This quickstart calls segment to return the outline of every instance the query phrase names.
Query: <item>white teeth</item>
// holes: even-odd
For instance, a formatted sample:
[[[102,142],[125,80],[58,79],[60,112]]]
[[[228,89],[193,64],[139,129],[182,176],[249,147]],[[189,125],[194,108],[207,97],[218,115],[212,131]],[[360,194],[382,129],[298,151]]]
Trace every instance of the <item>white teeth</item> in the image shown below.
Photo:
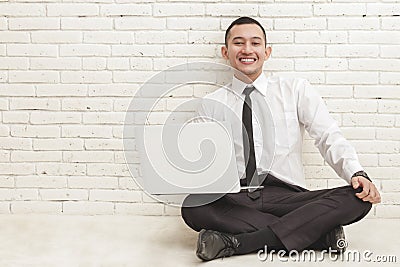
[[[245,62],[251,62],[255,61],[255,59],[251,59],[243,58],[244,59],[240,59],[240,61]]]

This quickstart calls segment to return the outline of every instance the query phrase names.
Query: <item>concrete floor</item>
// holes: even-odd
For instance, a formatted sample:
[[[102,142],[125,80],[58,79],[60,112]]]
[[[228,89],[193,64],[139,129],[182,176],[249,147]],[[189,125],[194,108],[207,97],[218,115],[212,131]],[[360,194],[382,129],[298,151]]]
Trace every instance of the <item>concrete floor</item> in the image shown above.
[[[289,262],[282,262],[275,258],[272,262],[268,260],[264,262],[260,261],[255,254],[219,259],[210,262],[204,263],[197,259],[194,252],[196,244],[197,234],[191,230],[185,225],[180,217],[172,216],[157,217],[153,216],[88,216],[24,215],[0,215],[0,267],[13,266],[80,266],[84,267],[97,266],[174,266],[270,266],[321,266],[321,262],[295,262],[288,258]],[[326,258],[323,262],[324,266],[328,265],[353,266],[357,265],[376,266],[389,266],[400,265],[400,236],[399,227],[400,219],[366,219],[358,223],[348,226],[345,229],[349,245],[348,250],[358,250],[362,252],[367,249],[373,252],[372,259],[377,255],[393,255],[397,257],[397,263],[390,263],[342,262],[338,263]]]

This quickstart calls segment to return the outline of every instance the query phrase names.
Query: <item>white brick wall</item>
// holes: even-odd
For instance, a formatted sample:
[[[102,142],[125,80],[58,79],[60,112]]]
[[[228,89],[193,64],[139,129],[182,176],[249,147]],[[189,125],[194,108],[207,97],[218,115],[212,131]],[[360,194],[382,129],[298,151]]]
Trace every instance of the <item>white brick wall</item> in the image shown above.
[[[370,217],[400,217],[400,184],[398,180],[400,168],[400,31],[400,5],[398,1],[349,1],[301,0],[296,1],[222,0],[217,1],[157,0],[80,1],[68,0],[38,1],[8,0],[0,3],[0,213],[107,214],[178,215],[180,210],[156,202],[142,192],[131,178],[124,158],[122,141],[125,113],[132,97],[146,80],[157,72],[177,64],[199,60],[224,62],[219,54],[225,29],[234,18],[243,15],[253,16],[264,24],[269,42],[273,49],[272,58],[265,63],[265,70],[276,74],[302,76],[309,79],[325,99],[328,107],[348,138],[357,149],[361,163],[371,175],[383,194],[383,202],[372,211]],[[306,137],[304,149],[304,157],[308,186],[312,188],[326,188],[342,184],[313,147],[313,141]],[[186,100],[202,96],[210,90],[207,86],[179,88],[173,92],[174,97],[160,102],[151,118],[152,123],[162,123],[170,110]],[[134,175],[138,175],[138,152],[132,152],[130,159],[135,166]],[[151,92],[144,92],[143,97],[155,97]],[[138,121],[143,114],[139,114],[133,121]]]

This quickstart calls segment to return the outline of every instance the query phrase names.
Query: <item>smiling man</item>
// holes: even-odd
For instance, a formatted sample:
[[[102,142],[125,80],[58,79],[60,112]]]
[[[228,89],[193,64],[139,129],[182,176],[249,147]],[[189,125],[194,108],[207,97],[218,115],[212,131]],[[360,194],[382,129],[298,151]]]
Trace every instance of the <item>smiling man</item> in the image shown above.
[[[254,186],[237,193],[229,193],[215,201],[201,206],[190,207],[190,203],[200,196],[190,195],[186,198],[182,208],[182,216],[187,225],[199,233],[196,255],[204,261],[217,258],[250,253],[267,247],[275,250],[332,249],[340,253],[345,249],[340,242],[344,242],[343,226],[358,221],[367,215],[372,205],[381,201],[379,192],[359,163],[355,150],[343,136],[335,121],[329,114],[323,100],[306,80],[284,78],[275,76],[267,77],[263,72],[263,65],[273,50],[268,46],[265,31],[260,22],[248,17],[242,17],[232,22],[225,34],[225,45],[221,50],[222,55],[237,72],[232,79],[232,83],[206,96],[198,111],[199,117],[222,121],[231,121],[241,186]],[[305,188],[305,180],[302,162],[302,146],[304,130],[312,137],[323,158],[348,185],[335,188],[311,191]],[[228,110],[233,110],[234,116],[241,118],[242,126],[234,125]],[[220,109],[221,105],[230,109]]]

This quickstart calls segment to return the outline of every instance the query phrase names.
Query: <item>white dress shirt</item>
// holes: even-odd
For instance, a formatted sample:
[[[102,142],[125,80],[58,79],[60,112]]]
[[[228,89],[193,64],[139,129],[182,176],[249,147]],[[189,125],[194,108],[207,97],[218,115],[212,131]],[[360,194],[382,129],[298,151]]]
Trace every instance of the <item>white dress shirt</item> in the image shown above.
[[[266,77],[263,72],[252,84],[256,89],[250,96],[253,104],[253,132],[257,170],[259,174],[270,173],[283,181],[305,187],[305,180],[302,159],[302,148],[304,129],[308,131],[309,135],[315,140],[315,144],[325,160],[335,171],[339,176],[349,183],[353,174],[363,169],[358,160],[355,150],[343,136],[336,122],[330,115],[323,100],[307,80],[278,77],[279,76]],[[227,121],[231,123],[239,177],[245,177],[245,168],[241,119],[244,99],[243,89],[249,85],[233,76],[232,82],[226,86],[218,89],[203,98],[199,107],[198,112],[201,121],[215,120],[220,121]]]

